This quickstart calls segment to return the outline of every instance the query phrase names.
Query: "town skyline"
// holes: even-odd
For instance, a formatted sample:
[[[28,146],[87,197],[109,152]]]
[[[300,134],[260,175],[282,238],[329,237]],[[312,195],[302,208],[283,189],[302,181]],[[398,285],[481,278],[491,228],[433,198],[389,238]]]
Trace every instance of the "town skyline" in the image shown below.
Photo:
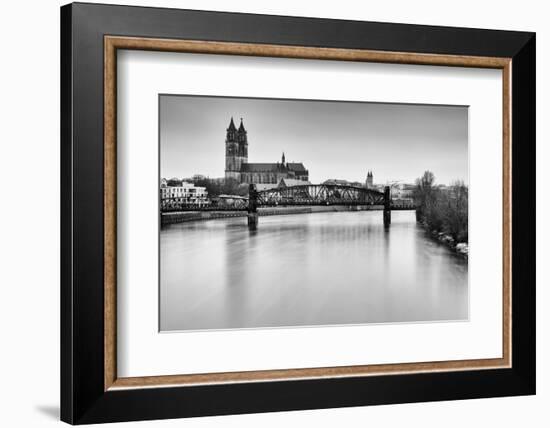
[[[374,172],[374,184],[392,183],[411,184],[427,170],[434,172],[438,184],[449,184],[459,179],[468,184],[468,107],[458,106],[437,106],[326,101],[308,101],[162,95],[160,99],[160,119],[161,178],[189,178],[196,174],[211,178],[224,178],[225,135],[231,119],[238,125],[242,119],[248,133],[249,162],[280,162],[284,152],[287,162],[302,162],[309,171],[309,182],[321,183],[331,178],[364,183],[370,170]]]

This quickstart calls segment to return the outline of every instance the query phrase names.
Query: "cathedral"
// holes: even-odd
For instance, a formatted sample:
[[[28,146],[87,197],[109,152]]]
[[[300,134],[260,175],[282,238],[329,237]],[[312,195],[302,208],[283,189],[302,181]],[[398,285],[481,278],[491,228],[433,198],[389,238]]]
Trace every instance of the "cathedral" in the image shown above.
[[[373,180],[373,176],[372,171],[368,171],[366,182],[366,188],[371,189],[375,188],[374,187]]]
[[[294,163],[286,162],[284,152],[280,162],[270,163],[248,163],[248,145],[247,132],[241,119],[239,128],[237,130],[232,117],[230,123],[226,131],[225,150],[225,179],[234,179],[241,183],[269,183],[274,184],[279,183],[281,179],[291,179],[304,181],[308,181],[309,173],[302,163]]]

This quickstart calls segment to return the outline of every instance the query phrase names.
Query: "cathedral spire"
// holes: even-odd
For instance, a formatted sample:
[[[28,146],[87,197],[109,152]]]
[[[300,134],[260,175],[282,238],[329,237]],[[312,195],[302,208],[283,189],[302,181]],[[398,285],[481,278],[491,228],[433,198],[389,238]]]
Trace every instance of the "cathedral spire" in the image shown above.
[[[228,129],[228,131],[236,131],[236,129],[233,118],[232,116],[231,119]]]
[[[282,159],[281,157],[282,161],[282,164],[284,167],[285,163],[285,155],[283,151],[282,154]]]
[[[243,124],[243,118],[240,118],[240,125],[238,131],[238,132],[243,133],[241,132],[246,132]]]

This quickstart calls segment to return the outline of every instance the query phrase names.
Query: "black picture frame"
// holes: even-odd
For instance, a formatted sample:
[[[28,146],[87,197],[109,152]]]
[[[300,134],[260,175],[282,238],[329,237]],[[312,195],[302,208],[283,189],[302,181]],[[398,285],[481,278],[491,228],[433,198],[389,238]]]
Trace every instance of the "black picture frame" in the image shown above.
[[[306,18],[75,3],[61,7],[61,420],[76,424],[339,407],[521,395],[535,393],[535,117],[535,33]],[[104,391],[104,221],[104,97],[104,35],[358,49],[435,54],[503,57],[512,58],[512,300],[512,368],[285,381],[278,381]]]

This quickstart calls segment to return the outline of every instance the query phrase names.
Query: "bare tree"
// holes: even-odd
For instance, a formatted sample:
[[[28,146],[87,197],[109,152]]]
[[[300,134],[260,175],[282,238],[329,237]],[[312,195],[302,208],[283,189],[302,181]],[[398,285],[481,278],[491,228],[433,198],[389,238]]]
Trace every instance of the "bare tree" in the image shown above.
[[[433,173],[429,171],[425,171],[422,177],[416,179],[416,187],[413,195],[417,209],[417,219],[427,225],[430,230],[448,234],[453,238],[454,242],[468,242],[468,188],[463,181],[455,181],[447,188],[443,190],[435,186],[435,177]]]
[[[433,201],[434,193],[435,175],[430,171],[425,171],[422,177],[416,179],[416,187],[413,193],[413,197],[418,210],[419,217],[421,218],[425,217],[427,210]]]
[[[453,238],[457,242],[468,242],[468,188],[463,181],[454,181],[450,187],[448,192],[447,203],[445,214],[445,222],[448,230],[447,231]]]

